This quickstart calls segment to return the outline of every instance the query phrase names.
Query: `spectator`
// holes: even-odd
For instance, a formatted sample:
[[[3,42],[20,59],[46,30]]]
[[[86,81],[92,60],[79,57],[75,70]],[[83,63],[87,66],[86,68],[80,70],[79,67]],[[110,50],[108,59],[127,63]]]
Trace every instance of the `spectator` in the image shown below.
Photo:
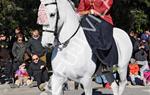
[[[41,41],[41,37],[39,31],[35,29],[35,30],[32,31],[32,38],[30,38],[27,44],[27,49],[28,53],[32,56],[32,55],[37,54],[40,58],[42,61],[46,62],[45,50],[42,46]]]
[[[141,40],[142,39],[138,38],[134,41],[136,42],[133,44],[133,49],[132,58],[135,58],[135,54],[138,50],[139,52],[139,45]]]
[[[13,43],[16,42],[18,37],[16,36],[19,35],[23,35],[23,41],[25,41],[24,35],[20,26],[18,26],[14,29],[16,30],[12,33],[10,43],[11,45],[10,46],[13,46]],[[12,48],[13,47],[11,47],[11,48]]]
[[[142,66],[140,69],[140,73],[143,80],[144,77],[143,76],[144,71],[148,69],[149,69],[147,58],[147,54],[148,56],[147,52],[149,49],[148,45],[145,40],[142,40],[138,45],[137,51],[138,50],[135,54],[135,58],[137,63],[138,64]]]
[[[150,70],[148,70],[144,72],[144,79],[143,82],[144,80],[144,85],[149,85],[150,87]]]
[[[134,44],[136,40],[134,31],[131,31],[129,34],[129,36],[133,45],[134,45]]]
[[[24,35],[20,34],[17,36],[17,40],[18,41],[14,42],[12,49],[12,53],[14,57],[14,62],[13,69],[15,72],[18,68],[19,70],[19,66],[22,64],[24,60],[23,59],[26,48],[26,44],[23,40],[23,36]]]
[[[141,35],[141,40],[143,40],[148,41],[150,37],[150,33],[148,29],[144,30],[146,31]]]
[[[35,81],[37,81],[37,86],[38,86],[42,83],[48,81],[48,74],[47,69],[44,63],[45,62],[42,62],[39,58],[39,56],[34,54],[32,57],[33,62],[30,64],[29,68],[29,72],[30,76],[34,78]]]
[[[30,77],[25,67],[26,64],[24,63],[20,65],[18,70],[16,71],[15,76],[16,80],[15,83],[18,87],[21,86],[27,86],[25,85],[29,86],[32,82],[32,80],[30,80]]]
[[[131,79],[132,84],[135,85],[136,85],[135,78],[137,78],[141,79],[141,76],[139,74],[140,69],[138,65],[135,61],[136,60],[132,58],[131,61],[131,63],[129,65],[129,75]]]
[[[137,44],[138,41],[137,36],[135,32],[131,31],[129,35],[130,38],[133,46],[136,44]],[[133,49],[132,58],[134,58],[134,55],[135,51],[133,47]]]
[[[97,84],[98,83],[102,83],[103,85],[103,87],[110,89],[111,89],[110,83],[109,83],[104,75],[100,75],[102,76],[97,76],[96,79]]]
[[[12,64],[12,62],[10,54],[9,47],[8,48],[9,45],[7,40],[7,36],[5,35],[5,31],[1,31],[0,36],[0,67],[4,69],[3,74],[2,75],[5,76],[5,80],[7,80],[9,82],[10,81],[12,72],[11,73],[12,68],[11,70]],[[3,76],[0,76],[0,78],[1,77]]]
[[[2,32],[0,35],[0,50],[1,50],[0,54],[0,58],[3,59],[7,60],[12,59],[10,57],[10,53],[8,47],[9,49],[8,45],[9,47],[9,42],[7,40],[7,35],[6,37],[5,32]]]

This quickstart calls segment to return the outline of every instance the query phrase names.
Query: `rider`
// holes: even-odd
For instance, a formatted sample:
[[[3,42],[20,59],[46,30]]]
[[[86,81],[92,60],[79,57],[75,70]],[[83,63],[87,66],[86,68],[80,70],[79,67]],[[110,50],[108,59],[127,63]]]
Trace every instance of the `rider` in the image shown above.
[[[113,38],[113,23],[112,18],[110,15],[110,9],[113,3],[113,0],[80,0],[79,7],[78,5],[77,11],[82,18],[81,19],[81,25],[83,28],[88,42],[92,49],[94,55],[96,55],[97,59],[108,67],[111,67],[118,62],[117,48],[116,47],[115,42]]]

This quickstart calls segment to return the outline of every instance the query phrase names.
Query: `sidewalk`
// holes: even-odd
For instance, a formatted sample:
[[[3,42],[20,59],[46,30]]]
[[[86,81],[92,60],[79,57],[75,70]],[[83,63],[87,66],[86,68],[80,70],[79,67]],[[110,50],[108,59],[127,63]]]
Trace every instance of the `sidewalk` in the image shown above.
[[[4,85],[0,85],[0,95],[48,95],[45,93],[42,94],[37,87],[30,88],[28,87],[12,88],[9,88],[11,87],[7,84],[2,84]],[[123,95],[150,95],[150,86],[136,86],[128,85],[125,90]],[[94,81],[92,85],[94,90],[95,88],[96,90],[97,91],[93,92],[93,95],[112,95],[112,93],[111,89],[106,89],[101,86],[103,85],[96,84]],[[71,88],[70,87],[74,87],[72,83],[69,84],[69,88],[70,90],[65,91],[65,95],[80,95],[84,92],[82,88],[80,86],[78,90],[75,90]],[[95,94],[97,93],[104,93],[102,94]]]
[[[11,87],[7,84],[2,84],[4,85],[0,85],[0,95],[40,95],[40,92],[37,87],[31,88],[27,87],[13,88],[9,88]]]

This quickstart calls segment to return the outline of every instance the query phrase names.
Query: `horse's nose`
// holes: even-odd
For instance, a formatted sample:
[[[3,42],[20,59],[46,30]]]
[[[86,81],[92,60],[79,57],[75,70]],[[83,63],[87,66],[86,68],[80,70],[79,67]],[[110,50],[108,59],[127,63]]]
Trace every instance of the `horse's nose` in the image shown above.
[[[52,43],[48,43],[47,45],[48,47],[52,47],[54,45]]]
[[[55,15],[55,13],[51,13],[50,16],[50,17],[54,17]]]

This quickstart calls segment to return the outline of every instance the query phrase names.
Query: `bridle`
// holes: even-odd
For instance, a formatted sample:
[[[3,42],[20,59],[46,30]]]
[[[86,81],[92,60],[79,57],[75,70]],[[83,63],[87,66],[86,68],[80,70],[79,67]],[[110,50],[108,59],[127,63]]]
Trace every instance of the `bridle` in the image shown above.
[[[56,19],[55,30],[53,31],[45,30],[48,32],[50,32],[54,34],[55,38],[54,43],[54,47],[58,47],[58,46],[62,45],[62,48],[65,48],[68,44],[71,39],[76,35],[80,27],[80,23],[78,26],[76,30],[72,36],[68,38],[65,42],[60,42],[59,37],[59,33],[61,32],[58,32],[58,22],[60,18],[59,10],[58,9],[57,0],[55,0],[55,2],[45,4],[45,6],[51,5],[54,4],[56,5]],[[70,2],[69,0],[67,1]],[[72,7],[72,4],[71,5]]]

